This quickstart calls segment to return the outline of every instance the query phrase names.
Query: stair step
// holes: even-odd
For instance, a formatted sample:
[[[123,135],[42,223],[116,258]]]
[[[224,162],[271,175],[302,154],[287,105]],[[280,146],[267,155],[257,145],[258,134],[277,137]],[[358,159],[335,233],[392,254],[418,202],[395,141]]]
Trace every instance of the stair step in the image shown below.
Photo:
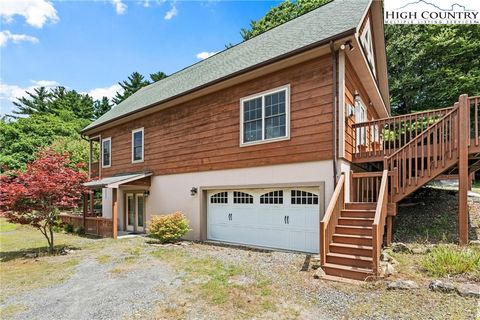
[[[372,226],[374,219],[374,218],[354,217],[340,217],[338,221],[338,224],[342,225],[355,226]]]
[[[374,218],[375,216],[375,210],[365,209],[358,210],[354,209],[344,209],[342,210],[341,211],[341,217],[350,217],[369,218]]]
[[[329,245],[329,251],[333,253],[337,253],[351,255],[368,257],[372,257],[372,250],[374,249],[371,247],[373,246],[342,243],[333,243]]]
[[[375,202],[347,202],[349,203],[345,203],[345,209],[359,210],[366,209],[374,210],[376,207],[377,203]]]
[[[373,268],[373,261],[372,257],[368,257],[364,256],[350,254],[336,253],[329,252],[326,257],[326,262],[329,263],[342,265],[363,268]]]
[[[341,234],[358,235],[366,235],[371,236],[372,234],[372,227],[362,226],[337,225],[335,228],[335,233]]]
[[[365,236],[365,235],[340,234],[337,233],[336,232],[333,236],[333,242],[336,243],[350,244],[357,245],[362,245],[371,246],[372,244],[372,236],[370,235]]]
[[[359,280],[365,280],[369,277],[373,276],[373,270],[371,269],[354,267],[335,264],[327,263],[322,267],[326,274],[328,275],[347,278]]]

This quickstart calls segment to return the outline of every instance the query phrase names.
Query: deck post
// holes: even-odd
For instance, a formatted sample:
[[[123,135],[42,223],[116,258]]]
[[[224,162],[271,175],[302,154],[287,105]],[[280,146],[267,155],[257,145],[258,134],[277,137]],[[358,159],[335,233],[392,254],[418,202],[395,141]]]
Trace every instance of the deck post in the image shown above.
[[[94,210],[94,190],[92,190],[92,191],[89,195],[90,204],[89,205],[90,210],[90,214],[92,217]]]
[[[468,205],[467,200],[469,183],[468,164],[468,158],[469,122],[469,104],[467,94],[462,94],[459,99],[458,110],[459,114],[458,119],[459,122],[458,127],[459,132],[458,137],[458,177],[459,181],[458,204],[459,207],[458,212],[458,223],[459,245],[468,245]]]
[[[117,227],[118,207],[118,202],[117,200],[118,194],[117,188],[113,188],[112,191],[112,229],[113,227],[112,234],[114,239],[117,239]]]
[[[392,241],[392,230],[393,220],[393,216],[387,216],[387,229],[386,246],[388,247],[391,245]]]

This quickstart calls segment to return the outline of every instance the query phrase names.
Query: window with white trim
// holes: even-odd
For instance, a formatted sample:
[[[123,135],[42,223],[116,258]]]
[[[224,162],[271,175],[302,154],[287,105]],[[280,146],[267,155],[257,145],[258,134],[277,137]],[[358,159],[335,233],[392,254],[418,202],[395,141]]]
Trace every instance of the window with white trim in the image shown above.
[[[144,128],[138,128],[140,129],[133,130],[132,133],[132,163],[143,162],[144,156]]]
[[[234,191],[233,198],[233,202],[236,204],[253,204],[253,196],[244,192]]]
[[[366,23],[365,21],[365,26],[362,33],[360,37],[363,48],[369,64],[375,77],[376,77],[375,66],[374,57],[373,42],[370,23],[369,19],[367,19]]]
[[[283,190],[275,190],[277,191],[272,191],[265,194],[260,197],[260,204],[283,204]]]
[[[103,139],[102,140],[102,168],[106,168],[111,166],[111,137]]]
[[[241,138],[241,145],[244,145],[288,139],[289,135],[290,85],[281,87],[241,99]]]
[[[291,190],[291,204],[304,205],[308,204],[312,205],[317,205],[318,203],[318,197],[317,195],[310,192],[303,191],[301,190]]]
[[[220,192],[215,194],[210,197],[210,203],[219,203],[224,204],[228,203],[228,192]]]

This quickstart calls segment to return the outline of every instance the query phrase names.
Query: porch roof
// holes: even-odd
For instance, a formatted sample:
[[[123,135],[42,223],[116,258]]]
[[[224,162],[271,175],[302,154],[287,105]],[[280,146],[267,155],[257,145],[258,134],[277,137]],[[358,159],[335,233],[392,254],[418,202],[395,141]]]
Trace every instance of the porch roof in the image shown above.
[[[103,179],[91,181],[82,184],[86,187],[91,188],[118,188],[122,184],[135,181],[143,178],[151,176],[153,174],[150,172],[144,172],[142,173],[128,174],[102,178]]]

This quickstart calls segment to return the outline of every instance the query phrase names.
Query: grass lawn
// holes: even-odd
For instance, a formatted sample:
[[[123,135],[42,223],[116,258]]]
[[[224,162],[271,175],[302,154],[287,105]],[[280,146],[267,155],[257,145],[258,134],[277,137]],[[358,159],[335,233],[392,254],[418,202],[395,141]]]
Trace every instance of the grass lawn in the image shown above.
[[[0,318],[5,319],[24,313],[42,317],[45,305],[35,305],[35,298],[21,299],[23,294],[35,294],[41,290],[69,284],[75,286],[75,281],[69,281],[86,263],[105,281],[124,286],[115,293],[127,293],[132,292],[132,296],[109,300],[109,304],[100,304],[99,308],[111,307],[114,311],[124,302],[129,301],[127,310],[117,317],[127,319],[174,319],[197,318],[222,319],[315,319],[320,315],[333,319],[386,318],[426,319],[474,319],[477,311],[476,301],[456,295],[430,292],[427,287],[432,277],[422,269],[422,262],[426,255],[392,254],[400,263],[397,274],[393,278],[405,278],[417,280],[421,289],[405,292],[387,291],[385,281],[354,285],[313,279],[313,270],[301,271],[306,255],[275,252],[262,252],[198,244],[166,246],[157,245],[147,238],[114,239],[93,239],[60,233],[55,234],[56,248],[66,247],[72,249],[67,255],[46,256],[46,241],[38,231],[27,226],[13,225],[0,218]],[[149,287],[162,296],[134,309],[133,304],[138,295],[147,298],[152,296],[152,291],[137,293],[138,288],[130,290],[137,274],[146,275],[139,288]],[[99,299],[104,296],[94,281],[88,286],[89,290],[75,291],[75,295],[84,294],[83,299]],[[61,310],[71,304],[56,297],[55,304]],[[159,278],[166,270],[173,275],[167,282]],[[82,281],[88,281],[89,272],[82,274]],[[27,253],[37,253],[38,257],[25,257]],[[97,306],[91,303],[89,310]]]

